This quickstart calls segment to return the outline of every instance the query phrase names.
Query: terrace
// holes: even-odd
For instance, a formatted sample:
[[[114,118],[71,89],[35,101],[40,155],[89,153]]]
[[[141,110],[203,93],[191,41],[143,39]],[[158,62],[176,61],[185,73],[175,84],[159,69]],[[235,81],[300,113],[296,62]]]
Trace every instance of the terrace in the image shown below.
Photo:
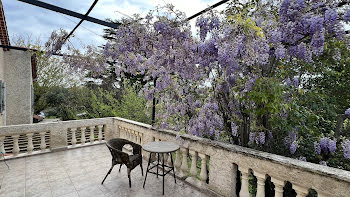
[[[167,196],[237,196],[237,192],[241,197],[250,196],[248,176],[252,174],[256,177],[257,191],[256,196],[265,197],[265,180],[270,179],[275,186],[274,192],[276,197],[281,197],[286,183],[291,184],[298,197],[306,197],[311,189],[316,191],[319,197],[334,196],[348,196],[350,185],[350,172],[342,170],[301,161],[237,146],[226,144],[188,135],[181,135],[185,143],[180,143],[176,139],[176,132],[167,130],[156,130],[149,125],[119,118],[102,118],[95,119],[0,127],[0,144],[5,143],[0,150],[6,153],[7,164],[11,167],[9,171],[3,162],[0,163],[0,196],[142,196],[161,196],[161,180],[151,175],[148,178],[145,189],[142,188],[143,179],[139,167],[131,172],[132,186],[129,190],[125,166],[120,173],[115,168],[102,186],[100,183],[110,167],[110,153],[104,144],[106,140],[118,137],[124,138],[142,145],[152,141],[172,141],[180,144],[181,148],[173,157],[175,161],[176,172],[180,180],[176,185],[170,176],[166,177],[165,192]],[[143,156],[147,160],[148,154],[144,152]],[[171,161],[169,156],[165,162]]]

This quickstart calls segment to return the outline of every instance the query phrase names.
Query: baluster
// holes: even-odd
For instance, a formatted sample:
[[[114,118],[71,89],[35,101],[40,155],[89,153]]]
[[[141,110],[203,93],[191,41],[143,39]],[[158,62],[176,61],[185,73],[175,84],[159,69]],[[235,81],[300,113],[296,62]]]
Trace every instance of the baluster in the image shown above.
[[[129,133],[128,131],[129,137],[129,139],[127,140],[132,141],[132,130],[128,129]]]
[[[169,166],[171,165],[171,161],[172,153],[168,153],[170,154],[168,155],[167,156],[166,164]]]
[[[33,133],[28,133],[27,135],[26,133],[27,139],[27,143],[28,141],[27,146],[27,150],[28,154],[31,154],[34,148],[32,139],[33,135]]]
[[[20,135],[14,135],[13,137],[12,135],[13,141],[13,149],[12,151],[14,156],[17,156],[19,154],[20,150],[18,142],[19,136]]]
[[[129,140],[132,141],[133,141],[133,133],[131,132],[133,132],[130,128],[129,130]]]
[[[135,137],[136,135],[134,130],[131,130],[131,141],[135,143],[136,143]]]
[[[80,127],[81,133],[81,145],[85,144],[86,140],[85,133],[86,127]]]
[[[40,146],[41,151],[44,151],[46,148],[45,136],[46,132],[40,132],[41,143]]]
[[[240,168],[239,166],[239,171],[240,171],[242,175],[241,179],[242,177],[241,189],[239,195],[241,197],[250,197],[249,190],[249,184],[248,179],[249,173],[249,169]]]
[[[72,139],[71,140],[72,146],[75,146],[77,141],[76,138],[76,133],[77,129],[75,128],[71,128],[72,135]]]
[[[295,197],[305,197],[307,196],[309,192],[308,189],[295,184],[293,184],[292,187],[295,191],[297,194],[297,196]]]
[[[126,139],[129,140],[129,129],[127,129],[125,128],[126,135]]]
[[[186,148],[181,148],[182,153],[182,157],[181,170],[181,175],[183,176],[187,176],[188,167],[187,160],[188,149]]]
[[[143,133],[140,133],[140,144],[143,145]]]
[[[180,172],[181,163],[180,150],[178,150],[176,151],[175,164],[174,164],[176,168],[176,173],[180,173],[181,171]]]
[[[266,174],[255,172],[254,173],[255,177],[256,175],[257,181],[257,192],[256,196],[259,197],[265,197],[265,181],[267,177]]]
[[[201,159],[201,165],[200,178],[201,182],[205,184],[208,177],[207,172],[207,155],[199,153],[198,154]]]
[[[139,133],[136,131],[134,131],[135,137],[135,143],[139,144]]]
[[[271,180],[275,186],[275,197],[283,197],[283,195],[284,189],[283,189],[285,185],[285,181],[282,181],[278,179],[272,177]]]
[[[137,131],[133,131],[134,135],[134,143],[139,144],[138,141],[138,132]]]
[[[141,139],[140,141],[141,137],[141,133],[139,132],[137,132],[137,144],[140,144],[141,146]]]
[[[6,152],[5,153],[4,144],[5,136],[0,136],[0,152],[3,154],[0,154],[0,158],[1,160],[4,156]]]
[[[168,153],[163,153],[165,154],[162,154],[164,158],[164,164],[167,164],[168,160]],[[163,161],[163,160],[162,159],[162,161]]]
[[[94,134],[94,132],[95,126],[91,126],[89,127],[90,133],[90,144],[93,144],[95,139]]]
[[[197,165],[196,167],[197,161],[197,152],[195,151],[190,150],[189,152],[191,156],[191,167],[190,171],[191,177],[194,179],[192,180],[196,180],[197,170]]]
[[[99,125],[97,126],[98,128],[98,141],[101,142],[102,142],[103,137],[102,132],[103,125]]]

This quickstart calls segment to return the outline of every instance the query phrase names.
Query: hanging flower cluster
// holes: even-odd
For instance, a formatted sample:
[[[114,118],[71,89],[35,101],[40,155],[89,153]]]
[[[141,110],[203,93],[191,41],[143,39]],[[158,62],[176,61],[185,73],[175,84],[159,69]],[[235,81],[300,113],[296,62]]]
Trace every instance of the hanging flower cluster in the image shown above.
[[[344,156],[344,158],[349,159],[350,159],[350,140],[346,140],[340,145],[342,145]]]
[[[289,131],[288,136],[287,135],[284,139],[284,144],[288,149],[289,147],[290,154],[294,155],[298,147],[298,130],[296,127],[295,131]]]
[[[321,152],[326,154],[331,153],[335,153],[337,147],[336,146],[336,140],[333,140],[328,137],[322,137],[319,142],[314,142],[314,150],[316,154],[321,154]]]

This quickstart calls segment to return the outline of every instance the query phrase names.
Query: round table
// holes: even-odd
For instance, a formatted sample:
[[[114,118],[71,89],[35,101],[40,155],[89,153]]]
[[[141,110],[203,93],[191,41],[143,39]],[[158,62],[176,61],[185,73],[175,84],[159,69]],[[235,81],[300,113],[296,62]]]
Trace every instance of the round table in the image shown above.
[[[164,194],[164,179],[165,175],[172,171],[173,171],[175,183],[176,184],[175,170],[172,155],[173,152],[177,151],[180,147],[176,143],[165,141],[159,141],[157,142],[151,142],[146,144],[142,147],[144,151],[150,152],[149,160],[144,181],[143,187],[144,189],[147,177],[148,172],[149,173],[156,174],[158,179],[158,176],[163,176],[163,196]],[[164,154],[170,154],[171,162],[171,166],[165,165],[164,156]],[[152,154],[156,154],[158,156],[157,158],[157,162],[156,164],[152,163],[156,161],[152,161]],[[161,166],[162,168],[163,173],[159,175],[158,167]],[[149,171],[152,169],[156,167],[157,172]],[[162,161],[160,164],[160,154],[162,154]],[[165,167],[169,168],[167,169],[169,170],[165,171]],[[151,164],[154,166],[150,167],[150,165]]]

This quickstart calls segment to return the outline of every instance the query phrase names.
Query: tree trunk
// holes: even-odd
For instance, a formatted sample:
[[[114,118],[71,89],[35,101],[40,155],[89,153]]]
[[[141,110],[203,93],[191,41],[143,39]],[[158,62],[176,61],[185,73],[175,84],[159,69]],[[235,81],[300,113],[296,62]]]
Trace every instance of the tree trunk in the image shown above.
[[[250,122],[250,116],[245,114],[243,114],[243,121],[240,128],[240,135],[241,145],[243,146],[247,146],[249,141]]]

